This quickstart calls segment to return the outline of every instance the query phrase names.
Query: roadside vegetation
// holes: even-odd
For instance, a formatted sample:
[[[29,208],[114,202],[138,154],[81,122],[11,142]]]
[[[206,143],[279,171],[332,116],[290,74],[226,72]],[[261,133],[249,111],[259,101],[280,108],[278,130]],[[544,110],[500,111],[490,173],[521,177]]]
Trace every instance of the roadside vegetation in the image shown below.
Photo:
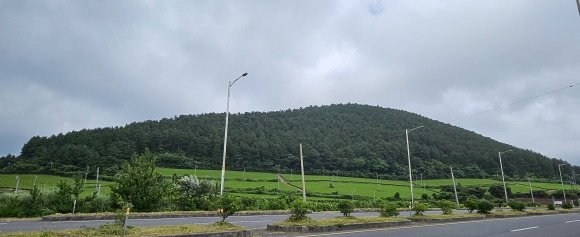
[[[202,212],[218,213],[224,222],[228,216],[240,211],[285,210],[292,209],[296,201],[302,199],[300,175],[295,173],[281,175],[289,185],[279,182],[276,174],[267,173],[231,171],[226,172],[226,197],[219,196],[219,179],[221,171],[215,170],[158,168],[156,164],[159,157],[146,150],[141,155],[134,154],[131,160],[119,167],[119,172],[109,181],[98,180],[101,189],[97,192],[97,180],[85,180],[86,174],[77,172],[72,178],[44,175],[12,175],[0,174],[0,186],[13,191],[17,181],[19,190],[18,194],[10,193],[0,193],[0,217],[35,217],[54,214],[70,214],[74,211],[76,215],[83,213],[115,213],[130,207],[132,213],[147,212],[166,212],[173,213],[197,211]],[[299,204],[309,211],[340,211],[346,218],[356,209],[370,209],[384,212],[384,217],[397,217],[396,209],[409,208],[410,196],[408,183],[403,181],[382,180],[352,177],[339,177],[335,175],[306,175],[306,181],[308,202]],[[488,179],[458,179],[457,194],[460,205],[456,205],[454,190],[449,179],[415,181],[415,204],[414,211],[419,215],[428,209],[436,209],[451,215],[456,208],[466,208],[469,212],[488,213],[495,207],[512,209],[522,211],[537,207],[538,203],[513,201],[507,204],[503,202],[504,196],[503,186],[500,181]],[[525,200],[529,198],[529,186],[533,186],[534,198],[562,197],[561,185],[550,183],[526,183],[528,193],[511,191],[525,186],[519,182],[508,182],[507,192],[511,200],[521,199]],[[578,200],[578,189],[567,189],[566,194],[569,200]],[[572,207],[568,203],[561,208]]]
[[[218,222],[210,225],[179,225],[167,226],[145,227],[127,227],[125,234],[123,236],[123,229],[122,225],[112,224],[103,225],[96,228],[86,228],[78,230],[46,230],[38,232],[28,232],[6,233],[2,234],[3,237],[37,237],[54,236],[65,237],[88,236],[100,237],[119,236],[133,237],[144,236],[163,236],[195,233],[218,232],[238,231],[246,229],[245,227],[236,226],[231,224]]]

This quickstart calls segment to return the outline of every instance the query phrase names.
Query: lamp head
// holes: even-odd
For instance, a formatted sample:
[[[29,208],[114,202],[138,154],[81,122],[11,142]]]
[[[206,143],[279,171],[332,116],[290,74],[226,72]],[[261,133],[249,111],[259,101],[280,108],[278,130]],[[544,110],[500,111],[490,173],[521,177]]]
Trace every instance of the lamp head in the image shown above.
[[[246,72],[242,74],[242,77],[244,77],[248,75],[248,73]]]

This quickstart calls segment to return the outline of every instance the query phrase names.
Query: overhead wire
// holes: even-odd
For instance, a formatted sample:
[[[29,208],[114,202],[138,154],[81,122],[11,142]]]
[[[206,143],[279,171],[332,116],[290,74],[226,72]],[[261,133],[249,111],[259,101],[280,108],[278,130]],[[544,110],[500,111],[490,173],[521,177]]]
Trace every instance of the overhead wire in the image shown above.
[[[454,119],[447,122],[448,123],[471,117],[478,115],[496,110],[514,105],[523,102],[531,100],[547,95],[560,91],[571,88],[575,86],[580,85],[580,83],[577,83],[572,85],[564,87],[548,92],[531,97],[500,106],[490,109],[482,111],[472,114]]]

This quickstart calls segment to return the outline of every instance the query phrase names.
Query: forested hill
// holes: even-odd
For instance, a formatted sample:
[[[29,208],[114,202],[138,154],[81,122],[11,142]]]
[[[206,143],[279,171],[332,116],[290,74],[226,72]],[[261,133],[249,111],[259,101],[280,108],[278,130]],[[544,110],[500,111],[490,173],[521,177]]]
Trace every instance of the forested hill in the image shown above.
[[[339,104],[272,112],[255,112],[230,115],[229,120],[226,169],[270,172],[299,173],[299,143],[302,143],[306,173],[346,176],[374,177],[378,174],[382,179],[408,179],[408,166],[405,131],[419,126],[425,126],[409,133],[412,169],[417,176],[422,172],[424,177],[437,178],[449,177],[449,166],[453,166],[457,177],[495,177],[499,172],[498,151],[514,150],[502,155],[505,174],[512,178],[537,177],[549,178],[558,176],[558,164],[567,162],[548,158],[532,151],[519,149],[493,140],[464,129],[439,122],[413,113],[381,107],[355,104]],[[185,115],[153,121],[137,122],[121,127],[101,128],[77,131],[46,137],[33,137],[23,147],[20,156],[0,160],[5,163],[12,160],[12,166],[2,165],[0,172],[7,173],[19,172],[56,173],[85,172],[87,168],[93,172],[99,167],[102,175],[114,175],[120,165],[135,153],[141,153],[147,148],[159,155],[158,166],[165,167],[210,169],[220,169],[222,160],[225,114],[210,113],[198,115]],[[571,166],[563,166],[567,171],[571,172]],[[580,173],[579,167],[573,167]]]

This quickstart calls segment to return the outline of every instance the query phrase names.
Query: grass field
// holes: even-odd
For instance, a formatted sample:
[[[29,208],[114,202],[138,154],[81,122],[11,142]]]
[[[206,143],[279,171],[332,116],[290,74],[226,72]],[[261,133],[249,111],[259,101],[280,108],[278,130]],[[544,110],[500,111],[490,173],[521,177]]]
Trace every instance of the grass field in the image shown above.
[[[18,189],[22,192],[32,189],[36,178],[36,186],[42,191],[48,191],[57,190],[57,183],[61,180],[65,180],[68,184],[73,185],[73,179],[71,178],[48,175],[22,174],[0,174],[0,188],[15,190],[17,181],[16,178],[18,176],[20,180],[18,184]],[[88,180],[83,189],[81,195],[86,195],[91,194],[96,191],[96,180]],[[101,194],[106,194],[110,193],[110,188],[111,182],[103,181],[99,181],[99,184],[101,184]]]
[[[363,178],[313,175],[305,175],[306,191],[324,194],[331,194],[363,196],[380,198],[391,197],[398,191],[402,198],[410,198],[410,192],[409,181],[378,180]],[[277,174],[269,173],[234,171],[226,171],[225,188],[259,188],[263,186],[266,190],[271,190],[279,187],[281,191],[300,191],[295,188],[277,181]],[[20,177],[19,188],[23,192],[32,188],[36,176],[36,186],[42,190],[56,190],[56,184],[61,180],[65,180],[72,185],[73,179],[69,178],[47,175],[19,174],[0,174],[0,187],[6,191],[13,191],[16,185],[16,176]],[[175,174],[179,176],[196,174],[199,179],[206,179],[220,182],[221,170],[182,169],[158,168],[159,172],[168,178]],[[452,185],[451,179],[436,179],[432,180],[414,181],[414,195],[417,199],[424,193],[430,195],[438,191],[441,185]],[[501,181],[486,179],[460,179],[455,180],[463,186],[502,184]],[[532,182],[531,185],[534,190],[561,190],[561,184],[553,183],[542,183]],[[529,193],[529,182],[507,182],[513,192]],[[302,187],[301,176],[295,173],[291,174],[280,174],[286,181],[298,187]],[[88,180],[83,191],[83,195],[92,194],[95,190],[96,180]],[[111,182],[99,181],[101,185],[101,194],[109,194]],[[276,197],[268,194],[235,194],[242,196],[253,196]],[[565,190],[571,190],[570,185],[564,185]],[[329,187],[332,182],[334,188]]]

